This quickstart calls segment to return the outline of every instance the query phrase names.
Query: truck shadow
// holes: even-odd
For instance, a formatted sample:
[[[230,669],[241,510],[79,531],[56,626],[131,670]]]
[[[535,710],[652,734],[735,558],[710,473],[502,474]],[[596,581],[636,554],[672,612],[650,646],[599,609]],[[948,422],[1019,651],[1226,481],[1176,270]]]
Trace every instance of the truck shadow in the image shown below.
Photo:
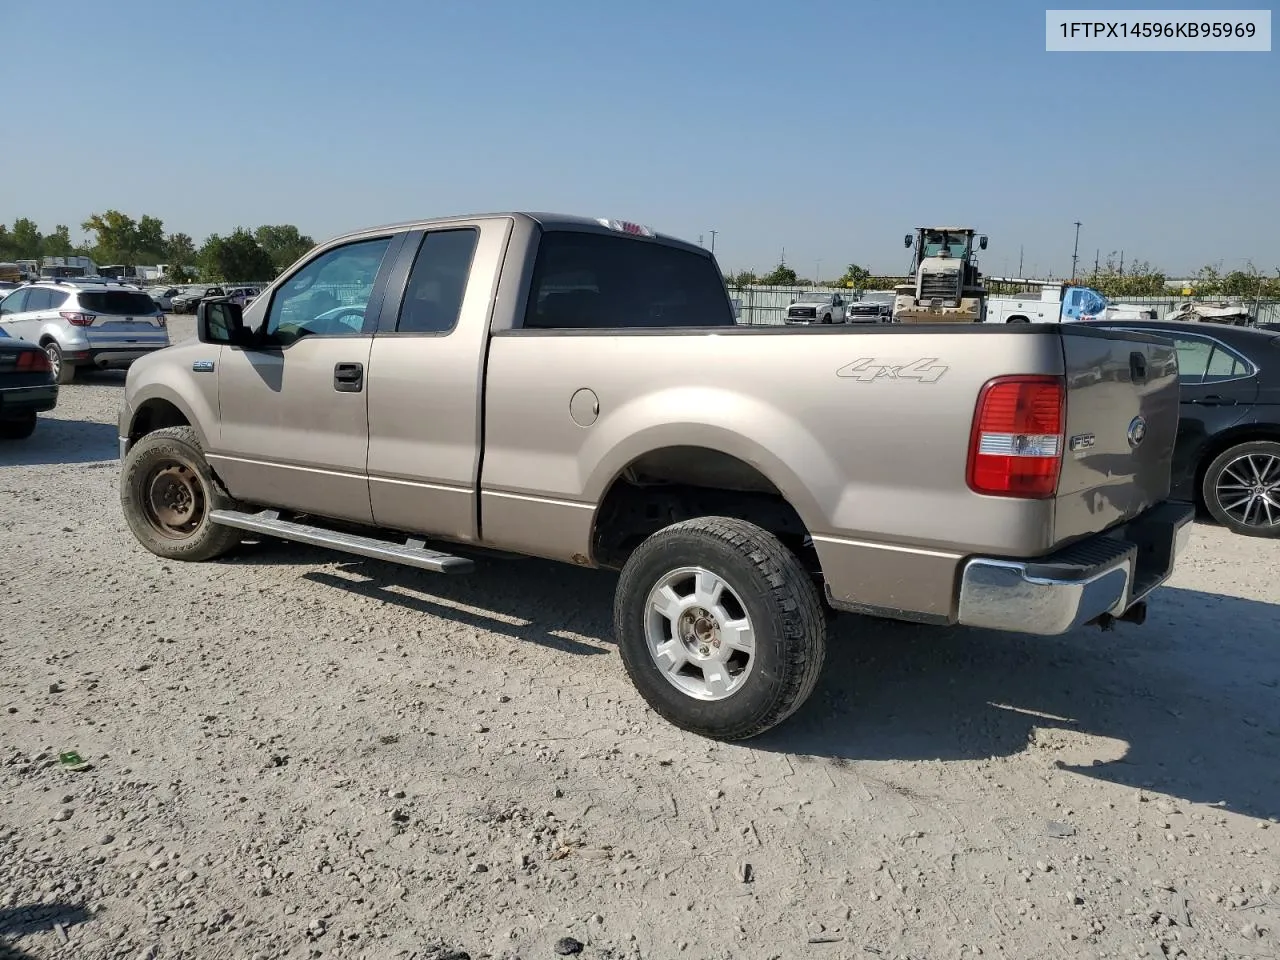
[[[33,933],[53,931],[56,924],[64,929],[87,921],[91,917],[83,905],[55,902],[17,906],[0,910],[0,960],[24,960],[36,956],[19,949],[13,941]]]
[[[245,544],[225,562],[252,565],[267,563],[305,564],[328,563],[331,568],[301,573],[303,579],[424,614],[569,653],[588,656],[609,653],[613,645],[611,621],[613,585],[617,574],[531,559],[492,561],[478,560],[474,573],[463,576],[439,575],[389,563],[344,558],[332,552],[300,545],[280,545],[268,541]]]
[[[66,465],[118,461],[117,426],[94,421],[59,419],[56,415],[40,414],[34,434],[27,439],[0,441],[0,466]]]
[[[836,618],[830,634],[826,669],[811,700],[782,726],[746,744],[750,748],[844,762],[862,760],[972,760],[1039,752],[1079,775],[1263,817],[1280,815],[1280,640],[1275,640],[1276,605],[1166,586],[1156,593],[1146,626],[1121,625],[1107,633],[1088,627],[1059,638],[1037,638],[962,628],[942,629],[850,616]],[[448,577],[372,561],[334,562],[330,551],[266,542],[244,546],[228,563],[328,564],[300,574],[313,582],[569,653],[597,656],[612,649],[612,596],[617,574],[534,560],[480,561],[472,576]]]
[[[826,669],[812,700],[788,722],[751,744],[761,749],[838,760],[966,760],[1039,752],[1064,770],[1119,785],[1151,790],[1261,818],[1280,815],[1280,646],[1276,639],[1276,605],[1166,586],[1157,593],[1145,627],[1122,625],[1110,633],[1089,627],[1059,638],[1034,638],[961,628],[945,631],[897,623],[843,618],[832,632]]]

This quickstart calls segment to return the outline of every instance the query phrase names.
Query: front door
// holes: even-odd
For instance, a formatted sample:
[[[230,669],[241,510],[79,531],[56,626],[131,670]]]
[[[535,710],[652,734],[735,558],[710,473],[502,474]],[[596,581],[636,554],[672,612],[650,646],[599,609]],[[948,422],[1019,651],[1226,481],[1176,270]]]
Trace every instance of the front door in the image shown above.
[[[367,390],[370,351],[388,265],[401,238],[392,235],[351,242],[322,252],[274,289],[265,310],[263,343],[253,348],[223,347],[218,363],[221,436],[209,459],[234,497],[244,501],[366,523],[372,522],[366,466],[369,440]]]

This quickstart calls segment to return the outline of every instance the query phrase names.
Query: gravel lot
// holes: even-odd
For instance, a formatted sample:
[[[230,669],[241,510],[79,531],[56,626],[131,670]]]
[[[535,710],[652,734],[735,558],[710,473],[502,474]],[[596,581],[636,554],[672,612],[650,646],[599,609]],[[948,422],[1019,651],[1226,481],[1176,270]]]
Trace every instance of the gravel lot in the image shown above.
[[[586,958],[1280,957],[1280,593],[1277,543],[1245,539],[1202,524],[1174,581],[1155,596],[1147,626],[1081,631],[1055,641],[847,619],[839,623],[820,690],[792,721],[750,745],[719,746],[658,722],[629,687],[608,636],[613,575],[532,561],[484,564],[475,576],[455,579],[273,543],[248,545],[229,560],[201,566],[162,562],[136,546],[119,515],[114,426],[124,375],[106,372],[68,386],[31,441],[0,447],[0,807],[0,957],[389,957],[554,957],[561,938],[574,938]],[[58,755],[74,749],[90,766],[68,770]]]

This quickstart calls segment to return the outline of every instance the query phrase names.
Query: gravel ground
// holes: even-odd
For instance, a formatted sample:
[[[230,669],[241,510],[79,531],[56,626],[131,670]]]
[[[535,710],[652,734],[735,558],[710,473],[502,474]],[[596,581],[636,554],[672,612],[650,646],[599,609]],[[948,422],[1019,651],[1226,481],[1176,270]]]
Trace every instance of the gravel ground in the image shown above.
[[[806,709],[761,740],[729,747],[685,735],[653,717],[628,685],[608,637],[613,575],[532,561],[485,563],[475,576],[453,579],[281,544],[251,544],[224,562],[196,566],[164,562],[137,547],[119,515],[114,423],[124,375],[106,372],[68,386],[31,441],[0,447],[0,807],[0,957],[382,958],[549,957],[579,948],[585,958],[843,958],[1100,957],[1277,958],[1280,947],[1280,642],[1276,543],[1245,539],[1202,524],[1173,582],[1155,595],[1147,626],[1078,632],[1053,641],[844,618],[837,626],[823,682]],[[87,764],[71,770],[58,756],[74,750]]]

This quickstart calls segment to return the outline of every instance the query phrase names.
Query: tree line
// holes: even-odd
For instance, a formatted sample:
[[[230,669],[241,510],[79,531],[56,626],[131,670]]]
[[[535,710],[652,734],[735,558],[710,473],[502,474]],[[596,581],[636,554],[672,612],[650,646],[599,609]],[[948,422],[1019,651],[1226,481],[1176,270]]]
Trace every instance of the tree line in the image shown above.
[[[1112,300],[1127,297],[1179,297],[1184,287],[1170,285],[1170,278],[1166,272],[1142,260],[1132,261],[1127,267],[1112,254],[1092,271],[1072,279],[1056,278],[1059,282],[1092,287]],[[753,285],[842,287],[857,290],[886,290],[911,281],[909,276],[876,275],[857,264],[850,264],[839,278],[816,281],[799,277],[794,269],[781,262],[771,272],[760,274],[746,269],[726,275],[726,281],[732,289],[741,289]],[[1220,263],[1203,266],[1190,280],[1191,296],[1280,299],[1280,268],[1266,274],[1250,262],[1244,268],[1224,272]]]
[[[264,225],[251,229],[240,226],[225,236],[211,233],[198,248],[190,236],[182,232],[166,233],[162,219],[148,215],[133,217],[116,209],[90,215],[80,226],[92,242],[73,245],[68,225],[56,224],[52,232],[44,235],[33,220],[20,216],[11,225],[0,224],[0,261],[86,255],[99,265],[122,264],[128,267],[166,263],[170,281],[181,281],[193,276],[208,282],[270,280],[313,247],[316,242],[292,224]]]

